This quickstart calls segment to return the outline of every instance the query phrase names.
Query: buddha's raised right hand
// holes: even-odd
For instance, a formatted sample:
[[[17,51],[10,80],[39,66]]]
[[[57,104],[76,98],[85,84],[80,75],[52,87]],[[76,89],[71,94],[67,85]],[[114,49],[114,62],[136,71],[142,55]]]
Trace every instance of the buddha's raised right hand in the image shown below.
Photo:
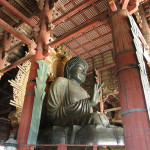
[[[94,87],[94,90],[93,95],[90,100],[89,105],[90,103],[90,107],[92,107],[96,105],[100,102],[101,90],[100,92],[101,87],[102,89],[103,83],[102,84],[96,83]]]

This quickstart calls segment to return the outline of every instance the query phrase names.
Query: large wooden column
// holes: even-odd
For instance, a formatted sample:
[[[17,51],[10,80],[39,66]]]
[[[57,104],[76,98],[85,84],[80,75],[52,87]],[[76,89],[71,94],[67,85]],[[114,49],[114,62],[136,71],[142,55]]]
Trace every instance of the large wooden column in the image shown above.
[[[28,137],[29,133],[33,107],[35,92],[34,88],[36,84],[37,70],[39,67],[38,63],[35,61],[39,60],[43,60],[48,53],[46,48],[47,44],[48,46],[50,33],[49,33],[47,28],[49,23],[51,19],[51,12],[49,8],[49,0],[46,0],[44,8],[41,13],[40,20],[40,28],[39,35],[38,35],[36,43],[37,43],[36,53],[33,58],[32,60],[30,72],[28,81],[27,85],[25,98],[22,112],[21,117],[21,119],[17,136],[17,141],[20,146],[19,149],[22,149],[21,145],[27,144]],[[25,149],[27,149],[26,147]]]
[[[37,73],[38,65],[35,60],[35,56],[32,60],[30,72],[28,81],[27,85],[25,98],[23,107],[22,111],[21,118],[19,126],[19,128],[17,136],[17,140],[18,144],[27,144],[27,142],[30,126],[32,114],[32,111],[34,99],[34,86],[36,85],[35,78],[37,77]]]
[[[149,150],[150,148],[150,122],[148,118],[148,114],[146,110],[146,106],[142,87],[140,78],[139,69],[137,68],[131,67],[130,63],[135,65],[134,66],[138,65],[134,46],[130,28],[129,21],[127,16],[127,12],[124,10],[118,10],[111,15],[111,23],[112,27],[113,37],[115,52],[116,56],[115,56],[118,69],[118,75],[117,73],[119,83],[120,97],[122,112],[123,126],[124,130],[125,144],[126,150]]]

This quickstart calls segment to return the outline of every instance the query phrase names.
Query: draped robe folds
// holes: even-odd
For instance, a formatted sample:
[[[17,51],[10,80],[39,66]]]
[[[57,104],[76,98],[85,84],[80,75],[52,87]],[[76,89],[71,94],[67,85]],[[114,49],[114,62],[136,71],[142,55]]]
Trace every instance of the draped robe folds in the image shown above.
[[[98,115],[97,113],[92,113],[92,107],[89,106],[89,96],[87,92],[78,84],[73,81],[66,78],[60,77],[59,77],[51,84],[48,95],[47,108],[47,114],[54,126],[55,125],[59,126],[74,125],[79,125],[83,126],[89,124],[95,124],[95,121]],[[99,117],[99,123],[97,124],[102,124]]]

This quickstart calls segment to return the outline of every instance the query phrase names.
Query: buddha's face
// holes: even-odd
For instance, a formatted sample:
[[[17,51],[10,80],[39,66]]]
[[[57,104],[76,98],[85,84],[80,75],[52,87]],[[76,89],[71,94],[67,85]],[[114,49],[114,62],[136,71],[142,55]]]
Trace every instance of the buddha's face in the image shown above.
[[[70,79],[75,81],[80,84],[85,82],[87,70],[86,66],[82,63],[79,63],[75,65],[70,71],[70,76],[69,77]]]

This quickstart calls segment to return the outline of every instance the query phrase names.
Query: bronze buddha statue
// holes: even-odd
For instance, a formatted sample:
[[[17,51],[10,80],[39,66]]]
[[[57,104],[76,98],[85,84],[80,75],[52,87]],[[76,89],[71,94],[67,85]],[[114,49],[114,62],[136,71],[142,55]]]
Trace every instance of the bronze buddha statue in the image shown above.
[[[87,70],[88,70],[88,65],[86,61],[79,57],[75,57],[66,62],[64,73],[64,77],[60,77],[55,80],[51,85],[48,92],[47,107],[47,115],[53,125],[53,131],[49,134],[47,139],[49,144],[58,144],[64,142],[67,144],[78,144],[109,145],[113,145],[124,144],[123,135],[123,130],[124,129],[109,125],[109,121],[105,115],[100,113],[94,113],[92,107],[97,105],[100,99],[101,93],[100,91],[101,85],[95,83],[93,95],[90,97],[88,93],[79,85],[85,82]],[[63,139],[65,135],[65,140]],[[45,143],[40,143],[43,144]]]
[[[98,84],[95,84],[94,88],[94,92],[92,97],[89,96],[88,93],[79,85],[85,82],[87,70],[88,70],[88,66],[87,62],[79,57],[75,57],[66,63],[64,73],[65,78],[61,77],[57,78],[56,81],[54,81],[50,87],[48,95],[47,110],[47,114],[51,120],[54,126],[55,125],[60,126],[77,125],[84,126],[90,124],[101,124],[104,126],[108,126],[109,122],[106,116],[102,114],[94,113],[92,107],[98,104],[100,97],[101,93],[100,92],[100,87],[102,87]]]

